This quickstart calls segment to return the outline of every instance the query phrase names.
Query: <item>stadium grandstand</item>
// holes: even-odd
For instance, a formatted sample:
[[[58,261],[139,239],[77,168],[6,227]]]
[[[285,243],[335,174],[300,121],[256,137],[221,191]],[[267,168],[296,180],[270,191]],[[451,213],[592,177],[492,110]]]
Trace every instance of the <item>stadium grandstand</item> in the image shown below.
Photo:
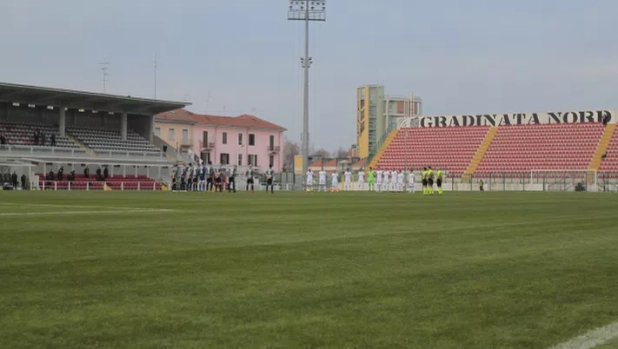
[[[168,154],[165,148],[155,145],[153,137],[154,115],[186,107],[189,103],[149,99],[6,83],[0,83],[0,173],[5,182],[12,177],[27,178],[26,188],[62,190],[162,190],[170,182],[171,168],[178,160],[178,154]]]
[[[608,110],[562,112],[445,116],[408,118],[399,122],[398,128],[385,135],[368,159],[369,168],[393,170],[411,170],[418,174],[426,166],[443,169],[448,175],[445,185],[447,190],[473,190],[478,187],[472,184],[482,181],[489,184],[489,190],[568,190],[617,191],[616,180],[618,171],[618,134],[616,130],[617,112]]]

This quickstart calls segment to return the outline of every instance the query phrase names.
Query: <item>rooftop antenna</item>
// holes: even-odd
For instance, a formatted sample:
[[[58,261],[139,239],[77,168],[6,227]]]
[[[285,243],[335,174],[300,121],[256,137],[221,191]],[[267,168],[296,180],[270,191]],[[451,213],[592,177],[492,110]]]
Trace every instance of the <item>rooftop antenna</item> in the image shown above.
[[[154,58],[154,99],[157,99],[157,54],[155,51]]]
[[[104,61],[101,63],[98,64],[101,66],[101,69],[103,77],[102,82],[103,80],[103,93],[106,93],[106,86],[107,78],[109,75],[108,71],[109,69],[110,62],[107,61],[106,57],[104,57]]]

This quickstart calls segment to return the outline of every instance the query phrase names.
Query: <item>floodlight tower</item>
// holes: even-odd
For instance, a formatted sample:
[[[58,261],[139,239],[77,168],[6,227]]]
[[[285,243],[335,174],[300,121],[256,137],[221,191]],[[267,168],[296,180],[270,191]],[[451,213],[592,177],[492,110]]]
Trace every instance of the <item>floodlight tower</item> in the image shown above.
[[[326,0],[289,0],[288,20],[299,20],[305,22],[305,49],[304,58],[301,58],[301,63],[304,70],[304,88],[303,111],[302,153],[303,161],[303,175],[307,172],[308,168],[309,136],[309,69],[312,63],[312,59],[309,55],[309,21],[326,21]]]
[[[106,86],[107,78],[109,75],[108,71],[109,69],[110,62],[107,61],[106,57],[104,57],[104,59],[103,63],[99,63],[99,64],[101,67],[102,74],[103,78],[102,77],[103,85],[103,93],[106,93]]]

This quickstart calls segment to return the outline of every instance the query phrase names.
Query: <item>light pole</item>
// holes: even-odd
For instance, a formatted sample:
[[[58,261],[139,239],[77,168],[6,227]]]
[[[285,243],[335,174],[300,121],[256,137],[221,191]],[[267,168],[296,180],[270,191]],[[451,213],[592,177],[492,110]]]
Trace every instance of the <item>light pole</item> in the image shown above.
[[[303,174],[307,173],[308,168],[309,136],[309,69],[312,63],[312,59],[309,55],[309,21],[326,21],[326,0],[289,0],[288,20],[300,20],[305,22],[305,49],[304,58],[301,58],[302,67],[304,68],[304,88],[303,111],[302,153],[303,161]]]

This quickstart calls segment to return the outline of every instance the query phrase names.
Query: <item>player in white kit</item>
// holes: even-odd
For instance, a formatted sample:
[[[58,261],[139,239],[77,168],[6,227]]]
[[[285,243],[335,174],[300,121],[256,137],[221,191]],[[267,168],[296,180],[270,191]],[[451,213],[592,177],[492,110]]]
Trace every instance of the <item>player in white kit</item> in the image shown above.
[[[382,191],[383,181],[383,171],[379,169],[376,172],[376,181],[377,191],[380,192]]]
[[[306,189],[309,193],[310,192],[313,190],[313,173],[311,169],[309,169],[306,175]]]
[[[404,183],[405,179],[405,173],[402,169],[402,171],[398,173],[398,192],[404,192],[404,187],[405,187]]]
[[[383,173],[383,183],[381,192],[382,191],[389,191],[390,185],[390,179],[389,181],[390,172],[389,170],[385,170]]]
[[[334,172],[331,176],[331,191],[339,191],[339,184],[338,177],[339,177],[338,173]]]
[[[413,171],[409,171],[408,174],[408,187],[409,193],[414,194],[415,192],[415,176]]]
[[[398,175],[397,171],[393,169],[390,174],[391,176],[390,188],[391,192],[396,192],[397,190],[397,185]]]
[[[358,173],[358,190],[362,191],[364,188],[364,178],[365,174],[363,170],[361,169]]]
[[[326,191],[326,170],[325,172],[323,168],[319,173],[319,191]]]
[[[352,189],[352,174],[350,170],[348,168],[347,170],[344,174],[344,181],[345,179],[344,186],[344,190],[347,191],[351,191]]]

